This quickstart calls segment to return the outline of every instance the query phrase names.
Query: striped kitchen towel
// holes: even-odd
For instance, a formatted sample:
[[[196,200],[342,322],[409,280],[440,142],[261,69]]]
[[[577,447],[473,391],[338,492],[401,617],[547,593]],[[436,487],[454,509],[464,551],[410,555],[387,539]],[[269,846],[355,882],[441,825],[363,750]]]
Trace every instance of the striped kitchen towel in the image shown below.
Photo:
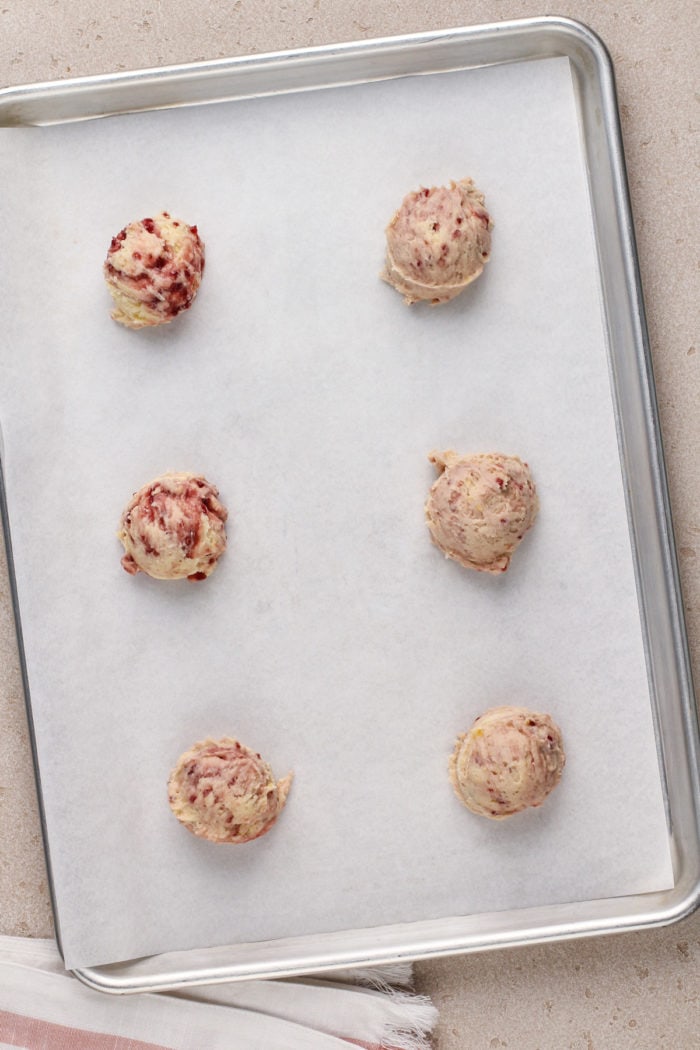
[[[308,1050],[350,1050],[357,1046],[373,1050],[428,1050],[438,1014],[430,1000],[410,991],[411,969],[409,964],[367,970],[337,971],[324,977],[275,981],[249,981],[197,987],[177,992],[114,996],[91,990],[65,970],[54,941],[0,936],[0,1049],[43,1050]]]

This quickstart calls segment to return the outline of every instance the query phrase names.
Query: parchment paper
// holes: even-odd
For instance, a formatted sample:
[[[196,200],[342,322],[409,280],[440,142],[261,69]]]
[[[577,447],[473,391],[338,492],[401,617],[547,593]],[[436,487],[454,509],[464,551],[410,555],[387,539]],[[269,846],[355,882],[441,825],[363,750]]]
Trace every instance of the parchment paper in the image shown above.
[[[667,889],[672,877],[608,375],[592,227],[568,61],[554,60],[58,127],[2,131],[3,329],[0,397],[12,531],[32,703],[62,943],[68,967],[95,965],[155,952]],[[433,448],[514,453],[530,461],[541,497],[541,515],[502,579],[464,571],[431,547],[422,507],[435,473],[426,456]],[[466,175],[474,177],[495,220],[492,260],[482,278],[448,307],[408,307],[380,279],[386,224],[406,191]],[[445,769],[454,740],[484,708],[504,702],[549,711],[562,726],[569,758],[561,785],[542,808],[501,823],[474,818],[453,797]],[[286,810],[271,834],[245,847],[214,846],[189,835],[170,814],[165,793],[168,773],[181,751],[206,735],[234,734],[263,753],[278,774],[297,774]],[[199,584],[131,578],[120,568],[118,517],[131,492],[166,469],[202,472],[217,485],[231,512],[229,549],[211,579]],[[193,310],[162,330],[130,332],[112,323],[100,268],[111,238],[124,224],[163,209],[199,226],[208,254],[204,282]]]

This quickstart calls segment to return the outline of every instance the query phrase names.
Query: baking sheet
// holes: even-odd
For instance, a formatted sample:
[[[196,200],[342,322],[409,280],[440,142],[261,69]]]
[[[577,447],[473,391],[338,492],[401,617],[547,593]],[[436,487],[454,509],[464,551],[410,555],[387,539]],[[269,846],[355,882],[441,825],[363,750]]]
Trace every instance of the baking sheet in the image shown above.
[[[2,131],[2,160],[8,303],[0,395],[11,529],[62,947],[68,967],[89,966],[161,951],[645,892],[673,885],[608,376],[592,227],[568,59],[552,60],[55,128]],[[504,578],[483,578],[444,561],[427,540],[421,508],[433,474],[426,453],[443,447],[514,452],[530,460],[541,496],[541,515]],[[380,281],[384,226],[406,191],[465,174],[474,176],[495,219],[493,258],[484,277],[447,308],[410,310]],[[569,762],[561,786],[542,809],[501,825],[478,821],[454,801],[444,770],[454,737],[485,707],[505,701],[549,710],[564,728]],[[287,809],[273,833],[243,849],[223,849],[187,836],[167,810],[164,781],[177,755],[196,738],[234,732],[296,778]],[[199,586],[130,578],[119,568],[118,516],[132,490],[168,468],[200,470],[218,484],[231,512],[230,549],[212,578]],[[161,331],[130,333],[110,323],[100,268],[110,238],[125,222],[164,207],[199,226],[207,247],[207,274],[191,313]]]

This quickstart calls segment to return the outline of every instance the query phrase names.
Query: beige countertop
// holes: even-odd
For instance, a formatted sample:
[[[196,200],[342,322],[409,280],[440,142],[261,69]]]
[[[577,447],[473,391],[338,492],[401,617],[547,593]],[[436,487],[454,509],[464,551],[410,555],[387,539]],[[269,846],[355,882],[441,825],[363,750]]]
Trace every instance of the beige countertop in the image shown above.
[[[697,327],[698,163],[697,6],[690,0],[671,5],[662,0],[574,0],[553,10],[530,0],[445,0],[440,5],[413,0],[297,0],[206,0],[124,0],[116,6],[100,0],[4,0],[0,8],[0,86],[463,25],[543,14],[566,15],[589,24],[605,41],[615,64],[623,130],[693,663],[697,677],[700,658],[700,472],[696,451],[700,445],[700,360]],[[442,1015],[436,1045],[441,1050],[508,1047],[512,1050],[598,1050],[623,1048],[683,1050],[700,1045],[700,912],[672,927],[608,937],[466,956],[419,964],[419,988],[431,994]],[[5,567],[1,564],[0,577],[0,933],[50,936],[52,923]]]

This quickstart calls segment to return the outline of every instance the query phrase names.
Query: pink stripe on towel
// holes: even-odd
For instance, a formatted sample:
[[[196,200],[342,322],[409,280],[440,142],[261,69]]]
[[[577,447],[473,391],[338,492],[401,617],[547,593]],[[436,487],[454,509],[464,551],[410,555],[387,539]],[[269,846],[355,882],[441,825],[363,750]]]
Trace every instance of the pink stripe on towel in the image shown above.
[[[0,1010],[0,1042],[26,1050],[168,1050],[168,1048],[154,1044],[85,1030],[20,1016],[16,1014]]]

